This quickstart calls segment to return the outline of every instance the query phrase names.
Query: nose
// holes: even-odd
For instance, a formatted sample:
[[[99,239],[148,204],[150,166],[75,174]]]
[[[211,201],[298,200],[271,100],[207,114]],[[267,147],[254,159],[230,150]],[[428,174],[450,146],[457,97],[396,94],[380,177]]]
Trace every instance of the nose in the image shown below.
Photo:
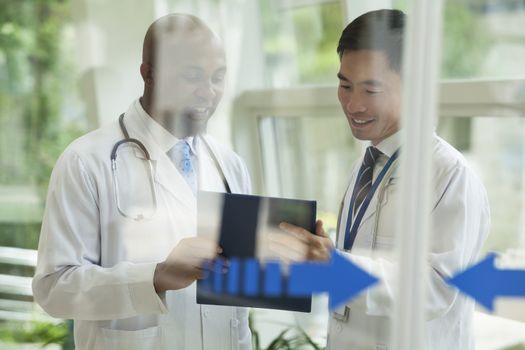
[[[203,100],[207,101],[211,101],[217,96],[217,92],[216,90],[211,82],[204,82],[198,86],[195,92],[196,96]]]
[[[366,107],[364,103],[356,96],[351,96],[353,97],[349,97],[347,101],[345,106],[348,113],[352,114],[357,113],[361,113],[366,112]]]

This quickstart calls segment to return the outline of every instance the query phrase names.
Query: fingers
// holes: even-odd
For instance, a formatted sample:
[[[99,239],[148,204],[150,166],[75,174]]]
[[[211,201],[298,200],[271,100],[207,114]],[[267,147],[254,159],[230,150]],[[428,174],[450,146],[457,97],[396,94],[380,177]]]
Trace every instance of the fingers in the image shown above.
[[[216,272],[223,273],[227,273],[229,268],[230,264],[228,260],[222,257],[218,257],[213,260],[207,260],[201,261],[199,265],[195,265],[192,267],[204,273],[211,273]]]
[[[293,236],[281,233],[269,233],[267,236],[267,247],[271,256],[276,256],[281,259],[287,261],[302,261],[306,259],[308,249],[308,245],[301,240]]]
[[[307,244],[311,244],[313,239],[314,235],[305,229],[288,223],[287,223],[282,222],[279,226],[280,229],[290,234]]]
[[[211,260],[223,251],[221,247],[219,247],[215,241],[206,238],[198,237],[190,237],[182,240],[179,244],[181,244],[181,249],[190,259],[194,258],[198,260],[203,260],[207,259]]]
[[[318,220],[316,224],[316,230],[321,234],[313,234],[306,230],[297,226],[292,225],[287,223],[282,223],[280,226],[284,231],[289,233],[301,240],[310,247],[314,249],[318,249],[324,247],[324,240],[329,237],[325,232],[322,226],[322,221]]]
[[[331,253],[331,241],[330,241],[325,244],[321,244],[320,246],[309,249],[307,258],[308,260],[321,261],[325,261],[330,259]]]
[[[316,223],[316,235],[323,237],[329,237],[328,235],[325,231],[323,227],[323,223],[322,220],[317,220]]]
[[[196,251],[200,250],[205,251],[211,251],[215,252],[219,254],[222,253],[222,248],[218,246],[216,241],[214,240],[202,237],[192,237],[186,238],[180,242],[184,242],[185,248],[192,249]]]
[[[292,249],[288,246],[280,243],[270,242],[268,246],[269,252],[271,258],[275,258],[286,263],[296,262],[300,262],[306,260],[307,254],[307,248],[301,250],[297,249]]]
[[[318,220],[316,223],[316,234],[313,234],[303,228],[287,223],[281,223],[279,226],[282,230],[288,233],[307,245],[307,251],[306,258],[309,260],[328,260],[330,257],[330,252],[333,246],[333,245],[328,235],[324,230],[322,221]]]

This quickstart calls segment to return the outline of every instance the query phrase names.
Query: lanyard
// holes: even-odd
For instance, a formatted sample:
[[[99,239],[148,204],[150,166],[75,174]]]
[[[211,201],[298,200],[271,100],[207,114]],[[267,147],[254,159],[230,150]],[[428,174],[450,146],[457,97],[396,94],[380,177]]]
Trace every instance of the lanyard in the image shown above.
[[[385,165],[375,181],[374,181],[372,186],[360,207],[354,222],[352,224],[352,217],[353,209],[357,195],[357,188],[358,182],[355,183],[350,203],[350,205],[345,232],[344,247],[345,250],[350,250],[354,243],[357,233],[360,224],[374,194],[389,169],[398,156],[399,150],[398,148],[393,154]]]

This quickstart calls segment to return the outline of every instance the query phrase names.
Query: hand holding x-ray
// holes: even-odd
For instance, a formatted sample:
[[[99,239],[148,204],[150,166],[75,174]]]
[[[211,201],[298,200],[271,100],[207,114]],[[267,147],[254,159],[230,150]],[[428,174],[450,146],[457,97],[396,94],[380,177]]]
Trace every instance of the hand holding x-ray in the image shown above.
[[[277,258],[287,263],[294,262],[299,262],[307,260],[324,261],[329,260],[331,251],[334,247],[332,242],[323,228],[323,224],[321,220],[317,220],[316,225],[316,232],[314,234],[301,227],[286,223],[279,224],[280,232],[275,231],[269,232],[265,235],[266,254],[270,256],[274,255]]]
[[[215,241],[204,237],[192,237],[182,239],[175,247],[168,256],[164,262],[158,264],[154,276],[154,284],[157,292],[162,292],[168,290],[175,290],[185,288],[198,279],[202,279],[205,275],[203,267],[206,261],[210,261],[217,257],[222,251]]]

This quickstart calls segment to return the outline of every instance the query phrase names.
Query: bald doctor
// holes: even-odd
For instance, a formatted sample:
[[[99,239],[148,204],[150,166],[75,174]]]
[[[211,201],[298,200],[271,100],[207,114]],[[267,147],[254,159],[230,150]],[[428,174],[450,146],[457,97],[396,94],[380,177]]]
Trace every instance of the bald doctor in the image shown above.
[[[57,162],[50,180],[39,246],[38,263],[33,282],[34,298],[51,316],[73,320],[76,350],[100,349],[151,350],[168,349],[209,350],[251,349],[251,340],[246,309],[196,304],[195,281],[203,276],[202,261],[216,256],[221,250],[214,241],[196,237],[196,189],[250,193],[250,182],[246,167],[239,157],[206,134],[206,126],[222,96],[226,68],[224,52],[220,39],[201,21],[194,16],[174,14],[163,17],[152,24],[146,33],[140,70],[144,83],[143,95],[132,103],[121,117],[115,115],[115,121],[76,140],[66,149]],[[153,99],[161,74],[167,74],[171,90],[162,92],[168,95],[173,108],[169,112],[157,110]],[[158,38],[167,32],[173,54],[169,60],[170,72],[161,72],[155,56],[160,50]]]

